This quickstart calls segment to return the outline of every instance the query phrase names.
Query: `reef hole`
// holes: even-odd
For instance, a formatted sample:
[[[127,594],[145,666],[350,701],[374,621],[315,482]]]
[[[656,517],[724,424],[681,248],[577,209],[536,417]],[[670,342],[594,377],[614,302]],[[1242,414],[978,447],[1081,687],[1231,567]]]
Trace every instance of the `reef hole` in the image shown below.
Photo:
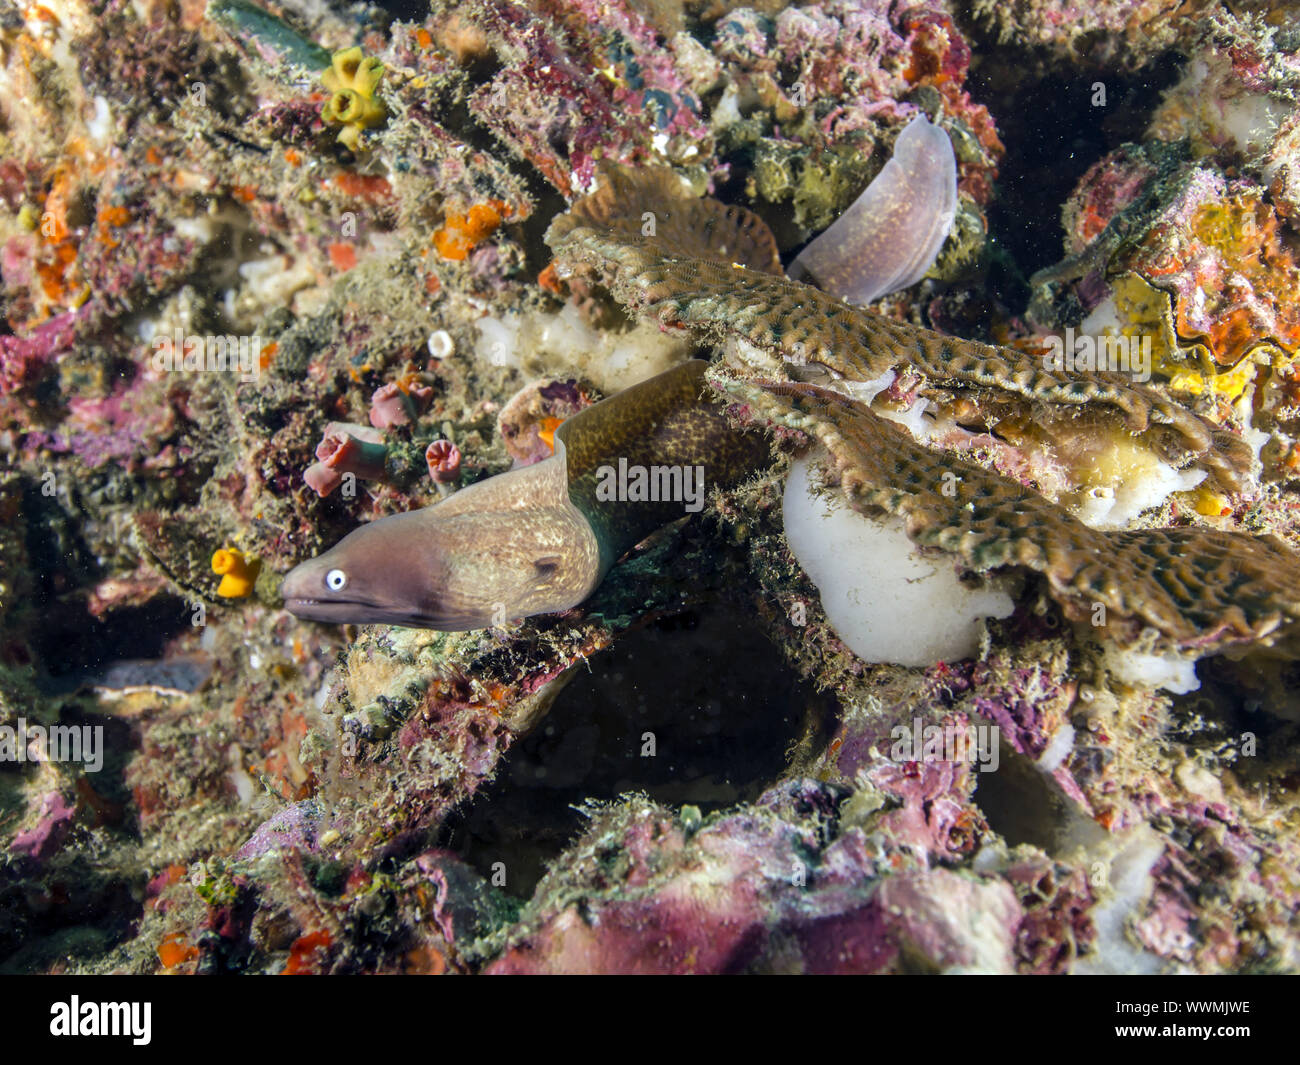
[[[1012,847],[1030,843],[1053,855],[1069,831],[1068,802],[1052,779],[1037,769],[1029,759],[1013,751],[1004,743],[1000,752],[1000,766],[997,772],[977,773],[977,785],[973,798],[991,827]]]
[[[982,38],[975,49],[968,85],[972,97],[990,108],[1006,151],[1000,164],[995,196],[988,209],[989,237],[992,256],[988,290],[1007,307],[1024,307],[1029,295],[1027,280],[1034,272],[1057,263],[1063,256],[1062,208],[1089,167],[1123,143],[1140,141],[1152,113],[1181,72],[1177,55],[1164,56],[1136,74],[1113,70],[1082,76],[1059,73],[1038,63],[1021,48]],[[1104,85],[1105,105],[1094,105],[1095,83]]]
[[[94,680],[110,666],[125,659],[162,659],[171,640],[190,630],[191,613],[185,602],[170,595],[161,595],[146,603],[124,607],[99,618],[87,614],[84,604],[68,597],[49,601],[31,636],[31,643],[46,675],[38,678],[39,687],[48,692],[66,692],[83,681]]]
[[[591,672],[581,671],[558,696],[548,716],[513,748],[497,777],[464,812],[448,822],[441,844],[455,850],[487,877],[497,861],[505,863],[509,893],[530,895],[546,866],[587,823],[575,807],[588,800],[607,801],[638,791],[668,805],[694,805],[704,812],[756,798],[786,771],[792,749],[811,735],[822,735],[837,709],[832,697],[819,694],[796,677],[752,619],[733,607],[712,606],[669,617],[629,635],[591,661]]]
[[[1196,663],[1200,689],[1172,697],[1164,741],[1180,746],[1184,755],[1217,777],[1228,771],[1241,783],[1259,787],[1275,784],[1294,790],[1300,778],[1300,677],[1300,664],[1263,655],[1253,655],[1236,662],[1225,656],[1211,656]]]

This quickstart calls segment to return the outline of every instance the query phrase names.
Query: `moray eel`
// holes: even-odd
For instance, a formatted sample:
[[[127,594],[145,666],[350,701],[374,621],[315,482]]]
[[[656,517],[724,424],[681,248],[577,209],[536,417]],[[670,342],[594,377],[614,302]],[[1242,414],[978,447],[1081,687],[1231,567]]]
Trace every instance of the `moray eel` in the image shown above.
[[[300,618],[339,623],[384,623],[454,632],[482,628],[511,619],[566,610],[581,603],[594,591],[616,560],[656,529],[687,513],[682,499],[636,500],[634,492],[610,493],[617,470],[655,467],[703,473],[703,488],[736,484],[756,470],[770,453],[763,435],[732,430],[718,406],[703,397],[705,361],[692,360],[581,411],[557,428],[555,454],[545,461],[483,480],[430,507],[377,520],[352,532],[328,552],[291,570],[281,586],[286,608]]]

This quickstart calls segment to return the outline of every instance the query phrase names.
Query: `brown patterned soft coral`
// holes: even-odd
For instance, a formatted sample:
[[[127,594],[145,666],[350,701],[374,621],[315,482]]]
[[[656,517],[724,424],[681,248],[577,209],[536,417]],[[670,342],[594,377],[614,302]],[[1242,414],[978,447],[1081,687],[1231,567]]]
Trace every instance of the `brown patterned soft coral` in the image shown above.
[[[695,196],[673,171],[662,168],[634,168],[610,164],[601,168],[597,190],[575,202],[571,209],[554,220],[545,238],[554,249],[566,244],[581,232],[601,234],[620,245],[627,245],[649,240],[684,257],[723,263],[741,263],[752,269],[780,277],[784,276],[776,242],[766,222],[745,208],[725,205],[711,198]],[[597,276],[605,273],[599,262],[593,262]]]
[[[1044,370],[1040,361],[1023,352],[948,336],[845,304],[809,286],[743,266],[684,255],[662,237],[614,236],[591,227],[572,228],[560,259],[597,274],[625,306],[668,325],[687,327],[714,340],[739,339],[793,367],[819,366],[844,381],[873,381],[889,370],[907,370],[925,378],[923,393],[945,388],[983,389],[1025,403],[1114,410],[1132,432],[1144,432],[1157,453],[1179,466],[1193,462],[1207,469],[1226,490],[1237,491],[1251,458],[1248,446],[1238,437],[1211,424],[1148,386],[1137,384],[1119,374],[1095,373],[1084,378]]]
[[[1107,635],[1127,646],[1153,628],[1165,646],[1205,655],[1235,644],[1276,641],[1300,626],[1300,557],[1274,538],[1196,529],[1102,532],[1085,526],[1062,508],[1003,475],[920,443],[855,400],[809,383],[779,379],[791,368],[817,366],[846,381],[873,381],[890,370],[920,373],[932,387],[968,387],[1035,407],[1113,410],[1168,458],[1198,463],[1228,488],[1237,488],[1251,456],[1244,442],[1149,388],[1116,375],[1092,374],[1085,378],[1048,372],[1023,353],[946,336],[849,306],[782,276],[756,233],[763,223],[749,212],[705,199],[667,206],[658,199],[667,182],[622,174],[619,189],[603,189],[559,219],[547,234],[562,271],[579,271],[605,285],[628,309],[715,341],[741,341],[740,380],[717,374],[718,383],[740,401],[752,419],[803,431],[827,448],[832,478],[856,510],[901,514],[915,543],[954,554],[975,571],[1015,565],[1044,574],[1051,592],[1072,617],[1096,619],[1102,604]],[[677,213],[643,236],[642,218],[668,207]],[[761,249],[755,262],[746,263],[747,249]]]
[[[1300,617],[1300,558],[1275,539],[1195,528],[1109,532],[1091,529],[1052,502],[996,472],[920,444],[896,424],[877,417],[863,405],[827,389],[798,382],[724,382],[725,389],[748,406],[750,417],[805,432],[823,445],[830,456],[829,474],[855,509],[869,514],[881,510],[902,516],[913,542],[953,554],[972,570],[985,571],[1004,566],[1020,566],[1044,574],[1053,596],[1073,619],[1094,622],[1119,644],[1133,644],[1148,625],[1179,650],[1206,655],[1233,644],[1267,640]]]
[[[782,269],[775,239],[764,221],[744,208],[726,206],[713,199],[696,197],[673,171],[661,168],[638,169],[607,163],[600,169],[598,189],[574,203],[569,211],[555,218],[547,234],[548,243],[557,248],[578,233],[600,233],[619,244],[630,243],[650,237],[693,258],[743,262],[753,269],[781,276]],[[571,299],[592,326],[609,327],[622,313],[609,297],[604,270],[599,262],[589,264],[568,257],[560,261]]]

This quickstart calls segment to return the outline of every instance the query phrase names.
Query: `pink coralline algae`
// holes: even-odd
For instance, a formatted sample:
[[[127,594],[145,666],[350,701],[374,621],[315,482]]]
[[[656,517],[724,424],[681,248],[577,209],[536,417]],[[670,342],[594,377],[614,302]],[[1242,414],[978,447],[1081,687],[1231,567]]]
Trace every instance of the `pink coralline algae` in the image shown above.
[[[54,452],[75,455],[89,470],[117,464],[132,470],[146,468],[165,474],[183,463],[184,453],[178,455],[175,448],[158,447],[156,442],[172,435],[182,417],[177,408],[182,406],[178,398],[174,403],[150,403],[144,399],[147,385],[138,380],[132,384],[117,386],[110,395],[101,398],[73,397],[68,400],[68,414],[59,431],[37,431],[23,435],[24,446],[29,449],[44,448]]]
[[[1052,764],[1042,765],[1042,761],[1057,735],[1070,736],[1069,714],[1077,691],[1077,684],[1042,665],[1010,670],[993,682],[996,666],[981,663],[974,670],[975,689],[973,706],[982,717],[996,725],[1012,749],[1037,763],[1054,778],[1064,793],[1090,813],[1089,803],[1064,762],[1064,755],[1050,760]]]
[[[239,850],[236,855],[237,860],[253,859],[272,851],[284,849],[314,854],[318,849],[317,841],[321,831],[321,814],[318,804],[310,800],[304,800],[286,807],[260,826],[253,835]]]
[[[413,862],[414,867],[436,890],[431,918],[446,943],[453,946],[468,946],[499,923],[502,906],[497,894],[471,869],[452,852],[434,849],[420,854]]]
[[[1156,165],[1148,160],[1138,146],[1123,146],[1092,165],[1080,180],[1065,210],[1063,222],[1066,233],[1066,251],[1071,254],[1078,254],[1094,241],[1120,212],[1134,201],[1158,171]]]
[[[968,761],[909,761],[901,765],[885,763],[868,772],[865,779],[875,789],[899,803],[899,807],[884,814],[877,828],[890,847],[908,851],[934,861],[955,860],[972,855],[989,829],[983,817],[970,800],[977,776]],[[947,728],[963,731],[965,726],[953,724]]]
[[[768,793],[752,810],[717,818],[691,835],[662,808],[640,802],[618,823],[602,816],[580,843],[568,880],[539,893],[502,957],[487,968],[489,973],[719,973],[749,971],[788,971],[813,973],[963,970],[1006,973],[1015,970],[1014,945],[1022,909],[1009,885],[942,870],[909,870],[892,875],[878,868],[864,837],[856,828],[828,840],[836,800],[833,792],[808,781],[792,781]]]
[[[1295,913],[1300,903],[1300,887],[1281,872],[1279,841],[1258,836],[1224,804],[1204,801],[1160,805],[1158,815],[1172,824],[1172,835],[1152,870],[1154,890],[1134,928],[1137,938],[1154,952],[1206,970],[1230,970],[1242,967],[1267,948],[1260,930],[1260,920],[1277,913]],[[1207,894],[1203,885],[1213,877],[1225,886],[1223,893]]]
[[[833,778],[886,799],[887,807],[874,826],[877,841],[890,852],[931,863],[953,862],[976,852],[989,827],[971,798],[976,788],[980,761],[991,767],[998,753],[987,746],[980,748],[974,720],[962,712],[937,713],[954,702],[970,688],[968,676],[943,666],[932,670],[915,701],[903,700],[878,719],[853,718],[843,723],[829,745],[826,763]],[[936,749],[927,751],[924,744],[928,728]]]
[[[88,320],[93,312],[89,305],[77,311],[69,311],[54,317],[38,326],[26,336],[0,336],[0,392],[9,395],[33,383],[54,364],[75,343],[80,326]]]
[[[626,163],[651,158],[656,138],[662,138],[666,152],[684,161],[702,158],[701,146],[711,142],[698,99],[689,89],[672,53],[659,47],[655,31],[645,19],[619,0],[597,5],[582,0],[542,5],[534,12],[499,0],[481,0],[475,19],[505,67],[470,97],[471,110],[480,121],[567,197],[591,187],[597,157]]]
[[[1062,865],[1042,856],[1031,856],[1015,862],[1004,875],[1019,897],[1024,913],[1016,934],[1018,955],[1022,960],[1021,971],[1040,974],[1068,972],[1074,956],[1088,951],[1096,939],[1096,929],[1088,912],[1095,902],[1095,895],[1083,870]]]
[[[60,792],[52,792],[43,798],[37,824],[16,834],[10,844],[10,851],[40,860],[46,859],[55,853],[63,843],[71,829],[75,813],[75,805],[68,802]]]

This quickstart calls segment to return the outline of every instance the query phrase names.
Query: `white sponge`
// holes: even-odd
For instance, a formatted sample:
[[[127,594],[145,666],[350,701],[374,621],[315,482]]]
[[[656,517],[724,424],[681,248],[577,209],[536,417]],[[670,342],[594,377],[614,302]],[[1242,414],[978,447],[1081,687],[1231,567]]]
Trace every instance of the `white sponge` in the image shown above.
[[[786,484],[783,507],[786,537],[797,560],[819,590],[823,607],[837,636],[862,660],[918,667],[970,657],[978,653],[982,617],[1007,617],[1014,608],[1005,580],[995,578],[974,589],[960,582],[950,560],[919,557],[899,518],[870,519],[852,510],[833,492],[815,496],[810,457],[795,462]]]

